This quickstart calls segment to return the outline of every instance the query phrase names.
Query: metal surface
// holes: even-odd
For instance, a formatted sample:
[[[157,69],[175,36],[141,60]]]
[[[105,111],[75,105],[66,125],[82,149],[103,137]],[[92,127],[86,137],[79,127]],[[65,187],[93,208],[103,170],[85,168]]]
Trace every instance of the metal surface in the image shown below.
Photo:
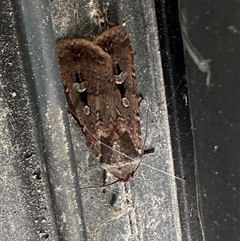
[[[1,1],[1,60],[0,81],[1,93],[0,106],[2,115],[0,119],[1,125],[1,170],[0,186],[1,190],[1,218],[0,222],[3,240],[152,240],[183,240],[187,236],[191,241],[191,232],[185,230],[188,224],[188,217],[195,214],[195,205],[191,206],[186,196],[191,196],[191,203],[195,197],[190,189],[185,190],[185,182],[174,177],[174,170],[176,166],[173,161],[170,134],[160,51],[158,31],[162,28],[157,25],[154,1],[57,1]],[[71,116],[67,114],[67,107],[62,87],[55,48],[55,39],[78,37],[92,39],[103,30],[121,24],[126,28],[132,44],[139,92],[144,96],[141,102],[141,124],[145,148],[154,148],[154,154],[144,156],[133,180],[125,184],[119,183],[106,187],[104,193],[102,188],[89,189],[84,187],[103,185],[103,170],[89,148],[85,144],[84,136]],[[191,165],[186,181],[189,186],[195,187]],[[181,145],[178,135],[175,140],[179,145],[172,149],[178,149]],[[170,46],[164,46],[164,51],[168,51]],[[184,176],[184,170],[177,173]],[[109,177],[108,182],[115,180]]]
[[[37,155],[36,132],[31,111],[29,96],[26,83],[26,73],[23,66],[23,58],[21,46],[19,42],[19,29],[17,25],[16,12],[14,8],[14,4],[10,1],[1,1],[1,32],[0,41],[1,49],[0,92],[1,96],[0,101],[0,109],[1,114],[0,121],[0,125],[1,129],[0,134],[0,158],[1,162],[0,173],[0,188],[1,192],[0,209],[0,220],[1,240],[47,240],[45,239],[56,237],[56,228],[50,224],[54,222],[48,191],[45,187],[43,168],[39,156]]]
[[[205,2],[191,3],[188,1],[180,0],[181,18],[181,24],[186,54],[186,64],[188,80],[188,87],[191,94],[189,99],[191,111],[194,137],[195,161],[197,184],[196,188],[198,195],[197,201],[203,230],[203,238],[206,240],[239,240],[240,236],[240,224],[239,165],[240,156],[239,149],[240,124],[239,105],[240,101],[239,88],[240,79],[239,64],[240,56],[239,31],[240,27],[239,16],[239,1],[230,1],[226,9],[224,1],[212,2]]]
[[[2,192],[1,207],[5,216],[2,222],[4,233],[4,240],[66,240],[66,237],[74,237],[74,239],[81,240],[85,234],[81,219],[79,187],[76,177],[74,157],[70,139],[65,101],[63,93],[57,61],[55,46],[47,1],[16,1],[11,4],[3,3],[3,6],[10,7],[6,11],[6,21],[10,18],[8,23],[4,22],[3,26],[6,32],[5,38],[11,36],[3,45],[2,64],[2,91],[4,98],[2,98],[2,113],[4,113],[1,126],[3,130],[2,135],[2,166],[6,168],[2,169]],[[9,32],[8,26],[12,26],[12,36]]]
[[[237,1],[232,1],[227,8],[223,8],[225,2],[212,3],[180,1],[181,30],[185,46],[186,67],[187,75],[185,77],[185,64],[178,18],[177,1],[116,1],[53,0],[12,1],[2,0],[0,4],[0,45],[1,49],[0,62],[0,162],[0,220],[1,240],[165,240],[239,240],[239,107],[239,27]],[[84,187],[103,185],[103,170],[89,148],[85,144],[85,139],[77,124],[67,112],[67,106],[61,83],[55,46],[56,39],[78,37],[91,39],[107,28],[122,24],[129,34],[133,49],[139,91],[143,96],[141,103],[141,123],[143,140],[146,148],[155,148],[154,154],[143,156],[142,164],[137,171],[134,179],[125,184],[120,183],[104,188],[89,189]],[[174,177],[174,169],[178,176],[185,177],[185,182]],[[166,85],[166,95],[170,103],[166,104],[165,89]],[[108,177],[109,182],[113,181],[113,177]]]

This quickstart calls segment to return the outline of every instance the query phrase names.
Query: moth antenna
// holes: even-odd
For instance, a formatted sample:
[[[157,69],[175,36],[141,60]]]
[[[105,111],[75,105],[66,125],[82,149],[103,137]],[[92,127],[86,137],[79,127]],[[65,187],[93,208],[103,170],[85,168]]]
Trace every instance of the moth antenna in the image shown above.
[[[106,190],[112,193],[118,197],[120,196],[117,194],[117,193],[110,189],[106,188],[105,187]],[[110,183],[110,185],[111,185],[115,183]],[[108,184],[108,186],[109,186],[109,185]]]
[[[145,129],[146,130],[145,133],[144,141],[142,147],[143,152],[141,157],[140,160],[139,164],[138,165],[135,170],[135,173],[137,171],[140,165],[140,163],[144,163],[142,161],[142,157],[144,154],[144,149],[146,142],[148,133],[147,129],[148,131],[147,125],[149,117],[149,110],[150,108],[148,104],[147,115],[147,117]],[[153,151],[154,153],[154,150]]]
[[[109,219],[102,223],[97,226],[90,235],[91,235],[90,238],[91,236],[90,240],[97,240],[95,239],[94,239],[94,235],[96,234],[98,229],[110,222],[112,221],[120,218],[124,215],[128,213],[128,211],[124,211],[126,212],[123,212],[119,215]]]
[[[100,188],[104,188],[108,186],[110,186],[116,183],[120,182],[120,180],[118,180],[114,181],[114,182],[99,186],[95,185],[97,186],[92,186],[82,187],[79,189],[91,189]],[[111,191],[112,192],[117,195],[115,192]],[[109,190],[110,192],[110,189],[106,189]]]
[[[85,127],[88,132],[93,136],[93,138],[100,142],[101,144],[110,149],[116,152],[121,155],[126,157],[133,161],[135,161],[136,160],[127,155],[121,152],[106,144],[100,140],[95,136],[92,134],[90,130],[86,127]],[[146,164],[143,162],[142,161],[142,157],[141,157],[137,167],[136,166],[135,173],[139,167],[140,163],[141,163],[146,166],[147,166],[164,174],[174,178],[182,181],[185,182],[185,180],[169,173],[163,171]],[[97,188],[102,187],[109,186],[121,181],[122,180],[117,180],[113,182],[105,185],[99,186],[94,186],[84,187],[81,189],[90,188]],[[79,121],[74,112],[70,109],[70,110],[79,124],[81,126]]]
[[[147,113],[147,117],[145,129],[146,130],[145,133],[144,141],[142,147],[144,150],[146,142],[147,138],[148,132],[147,124],[149,119],[149,111],[150,107],[148,104]],[[150,99],[151,101],[151,96]]]
[[[140,161],[136,169],[135,168],[135,173],[139,167],[140,163],[141,163],[141,164],[153,169],[162,173],[166,175],[174,178],[183,182],[185,182],[185,180],[181,178],[166,172],[149,165],[143,162],[142,161],[142,156],[140,160]],[[146,130],[145,134],[144,141],[142,148],[144,150],[146,142],[147,138],[148,132],[147,124],[149,119],[149,111],[150,107],[148,104],[147,113],[147,117],[145,129]],[[171,99],[173,99],[175,95],[175,94],[179,88],[181,83],[182,83],[183,79],[183,76],[181,80],[178,84]],[[148,154],[150,154],[154,152],[154,148],[152,149],[146,150],[146,154],[145,151],[143,151],[143,155]],[[167,107],[169,104],[168,102]],[[152,99],[151,96],[150,99]]]
[[[175,90],[174,90],[173,94],[167,104],[167,107],[169,105],[175,96],[175,95],[179,88],[185,76],[185,73],[184,75],[179,82]]]
[[[166,175],[174,178],[179,180],[183,182],[185,182],[185,180],[181,178],[176,176],[169,173],[156,168],[143,162],[142,161],[142,165],[144,165],[155,170],[160,172]]]

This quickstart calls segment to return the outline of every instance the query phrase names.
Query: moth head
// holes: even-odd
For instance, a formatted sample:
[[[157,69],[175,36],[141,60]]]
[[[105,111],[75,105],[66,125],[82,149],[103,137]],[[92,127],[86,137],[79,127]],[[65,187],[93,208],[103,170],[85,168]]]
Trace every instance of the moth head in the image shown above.
[[[137,160],[130,160],[126,161],[126,160],[109,165],[105,164],[102,164],[102,166],[106,171],[110,173],[114,176],[121,182],[126,182],[130,180],[134,177],[134,173],[135,173],[140,163],[140,159],[135,159]]]

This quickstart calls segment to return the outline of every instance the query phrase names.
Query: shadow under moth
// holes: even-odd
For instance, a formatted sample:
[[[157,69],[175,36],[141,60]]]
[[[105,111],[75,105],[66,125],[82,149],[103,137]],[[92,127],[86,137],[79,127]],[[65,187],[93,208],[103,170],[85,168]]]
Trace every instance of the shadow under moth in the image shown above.
[[[137,84],[135,74],[132,47],[128,35],[122,26],[117,26],[104,32],[94,40],[90,41],[83,39],[63,39],[57,41],[57,46],[62,79],[69,107],[72,113],[81,127],[86,140],[87,144],[92,150],[94,154],[99,160],[104,169],[116,177],[118,181],[126,182],[133,177],[143,154],[141,135],[139,111],[139,105],[140,99],[137,93]]]

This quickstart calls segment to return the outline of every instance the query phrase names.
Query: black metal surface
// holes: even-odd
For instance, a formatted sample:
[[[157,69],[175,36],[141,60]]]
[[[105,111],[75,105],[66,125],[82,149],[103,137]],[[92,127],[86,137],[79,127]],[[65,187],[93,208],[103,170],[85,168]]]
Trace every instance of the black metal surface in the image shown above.
[[[189,105],[188,100],[188,94],[186,74],[184,52],[178,12],[178,1],[155,1],[156,5],[156,13],[158,25],[162,59],[164,80],[166,92],[166,96],[168,105],[169,120],[171,136],[172,150],[174,161],[175,174],[180,177],[184,178],[185,182],[177,182],[182,236],[182,240],[202,240],[203,236],[199,218],[197,203],[194,155],[192,130]]]
[[[205,240],[239,240],[239,216],[240,212],[239,201],[239,105],[239,37],[239,5],[238,1],[232,1],[227,4],[223,1],[213,2],[207,2],[203,1],[191,3],[188,1],[180,1],[180,11],[182,35],[186,51],[186,67],[188,83],[189,99],[193,129],[197,186],[199,215],[201,219],[203,230]]]

